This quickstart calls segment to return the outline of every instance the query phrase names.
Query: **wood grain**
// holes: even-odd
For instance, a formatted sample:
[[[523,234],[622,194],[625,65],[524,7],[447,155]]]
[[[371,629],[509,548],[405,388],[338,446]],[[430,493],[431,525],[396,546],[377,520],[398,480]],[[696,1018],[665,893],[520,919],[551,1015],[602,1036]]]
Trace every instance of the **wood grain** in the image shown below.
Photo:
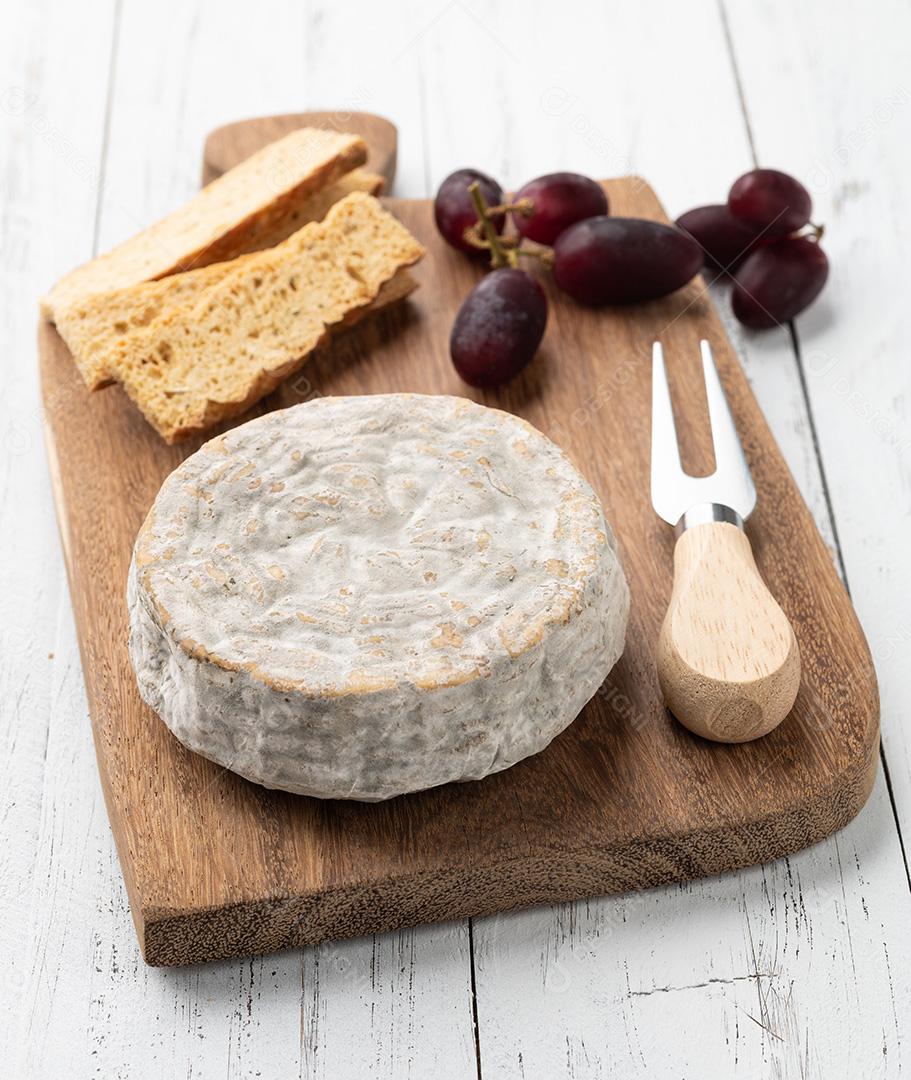
[[[269,143],[302,127],[312,127],[360,135],[368,144],[368,157],[364,168],[385,177],[387,193],[395,177],[397,150],[397,132],[394,124],[382,117],[367,113],[341,110],[287,114],[242,120],[215,129],[206,139],[203,154],[202,185],[207,184],[240,161],[251,155]]]
[[[483,782],[449,786],[376,806],[319,802],[266,792],[185,751],[139,700],[128,663],[123,588],[133,537],[164,476],[195,446],[164,447],[116,388],[89,397],[74,376],[71,359],[51,326],[39,330],[50,451],[64,494],[59,516],[69,536],[68,566],[102,781],[144,956],[152,964],[175,964],[262,951],[405,925],[686,879],[773,858],[822,838],[848,821],[865,801],[875,774],[879,719],[875,680],[864,638],[818,533],[774,444],[700,281],[666,300],[630,310],[584,311],[551,291],[551,320],[541,353],[522,378],[500,392],[470,396],[521,413],[565,447],[601,495],[618,535],[634,598],[626,655],[576,723],[539,756]],[[804,660],[804,682],[792,715],[771,736],[744,746],[716,746],[692,736],[667,718],[655,675],[654,647],[670,593],[673,535],[647,505],[649,350],[655,336],[667,344],[676,399],[680,404],[684,465],[695,471],[710,460],[697,355],[700,336],[712,344],[756,480],[760,503],[748,526],[760,568],[793,624]],[[336,341],[267,404],[275,408],[318,394],[402,390],[466,393],[447,360],[447,338],[453,312],[479,272],[437,240],[428,202],[388,201],[390,206],[428,247],[415,300]],[[614,212],[663,218],[657,199],[642,181],[632,178],[606,184]]]

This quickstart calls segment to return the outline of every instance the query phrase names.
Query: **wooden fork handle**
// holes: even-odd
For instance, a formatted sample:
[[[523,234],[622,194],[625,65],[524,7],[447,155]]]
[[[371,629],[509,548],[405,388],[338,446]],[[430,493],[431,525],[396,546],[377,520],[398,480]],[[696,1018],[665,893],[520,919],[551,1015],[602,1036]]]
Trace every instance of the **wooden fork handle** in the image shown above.
[[[796,638],[790,623],[759,574],[747,536],[737,525],[722,521],[712,521],[686,529],[678,538],[674,554],[674,583],[670,603],[659,637],[657,663],[659,680],[668,708],[685,727],[710,740],[733,743],[755,739],[774,729],[792,709],[800,683],[800,658]]]

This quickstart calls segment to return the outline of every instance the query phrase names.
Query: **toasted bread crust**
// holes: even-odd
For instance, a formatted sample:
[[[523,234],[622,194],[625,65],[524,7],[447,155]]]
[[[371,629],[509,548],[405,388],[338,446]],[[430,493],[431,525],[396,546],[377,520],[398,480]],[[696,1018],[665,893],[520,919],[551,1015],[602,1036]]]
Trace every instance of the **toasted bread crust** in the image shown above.
[[[73,270],[57,283],[41,303],[43,316],[55,321],[61,310],[94,294],[117,289],[233,258],[238,253],[256,248],[260,236],[274,234],[311,194],[325,188],[366,161],[367,150],[364,141],[356,136],[306,127],[274,142],[208,185],[178,210],[103,255]]]

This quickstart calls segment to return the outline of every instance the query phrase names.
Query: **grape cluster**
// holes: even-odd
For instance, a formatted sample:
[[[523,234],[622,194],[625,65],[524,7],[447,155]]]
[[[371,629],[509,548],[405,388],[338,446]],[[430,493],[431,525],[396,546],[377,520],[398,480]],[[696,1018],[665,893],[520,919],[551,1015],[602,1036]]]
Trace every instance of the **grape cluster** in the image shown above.
[[[518,267],[519,255],[534,256],[553,270],[556,285],[585,305],[624,304],[658,298],[686,284],[702,266],[702,251],[697,242],[679,230],[652,221],[610,217],[607,197],[600,183],[573,172],[552,173],[529,181],[506,203],[499,183],[475,169],[461,169],[445,178],[434,201],[435,222],[443,238],[458,251],[490,257],[494,269],[467,295],[453,326],[449,347],[456,370],[468,384],[484,388],[500,385],[519,373],[532,359],[543,336],[547,318],[547,298],[537,279]],[[509,218],[514,231],[504,232]]]
[[[730,188],[727,203],[698,207],[682,215],[675,224],[696,241],[703,252],[705,268],[717,278],[726,277],[732,280],[732,307],[735,317],[745,326],[756,329],[770,328],[787,322],[809,306],[822,290],[828,275],[828,260],[819,243],[823,231],[820,226],[810,226],[810,233],[800,232],[809,225],[813,201],[804,186],[788,174],[772,169],[756,169],[740,177]]]
[[[823,230],[815,225],[805,234],[812,208],[809,193],[797,180],[777,170],[757,169],[736,180],[726,204],[699,207],[681,216],[673,227],[648,220],[610,216],[607,198],[600,184],[580,174],[560,171],[530,180],[507,202],[500,183],[476,169],[459,169],[442,182],[433,205],[439,234],[454,248],[473,257],[489,258],[493,269],[466,297],[453,326],[449,346],[455,369],[466,382],[477,387],[498,386],[517,375],[532,359],[543,337],[548,313],[547,298],[537,279],[518,267],[519,256],[533,256],[552,269],[555,283],[583,305],[629,304],[657,299],[682,287],[703,269],[733,278],[733,314],[745,325],[756,328],[771,327],[791,319],[815,299],[827,279],[828,263],[818,242]]]

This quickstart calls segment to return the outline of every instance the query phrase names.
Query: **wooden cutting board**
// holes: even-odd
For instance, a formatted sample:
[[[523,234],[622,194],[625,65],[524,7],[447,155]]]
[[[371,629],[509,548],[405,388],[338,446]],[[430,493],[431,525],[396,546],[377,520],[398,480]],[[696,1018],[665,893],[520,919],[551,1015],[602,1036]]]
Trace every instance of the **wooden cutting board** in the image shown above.
[[[138,696],[128,658],[124,586],[134,536],[165,475],[199,444],[165,447],[117,387],[89,395],[54,328],[41,324],[39,337],[48,448],[104,792],[144,956],[150,964],[178,964],[281,949],[317,941],[698,877],[776,858],[819,840],[847,823],[863,805],[874,780],[878,743],[878,694],[868,647],[830,557],[773,440],[701,281],[657,303],[614,310],[585,311],[547,285],[552,307],[544,347],[523,376],[498,392],[473,392],[458,380],[448,358],[448,338],[453,315],[481,271],[439,241],[429,201],[390,200],[388,205],[428,247],[414,299],[339,338],[264,405],[276,409],[316,395],[398,391],[458,393],[521,414],[563,446],[599,493],[616,531],[633,596],[626,654],[580,717],[541,754],[487,780],[448,786],[374,805],[321,801],[266,791],[183,749]],[[652,513],[648,495],[650,347],[656,337],[664,342],[677,402],[685,463],[692,470],[711,466],[697,345],[703,336],[713,347],[755,477],[759,506],[747,525],[759,566],[796,630],[803,659],[803,683],[793,713],[774,733],[752,744],[725,747],[700,740],[677,725],[663,709],[655,673],[654,648],[671,587],[672,531]],[[665,219],[660,203],[643,180],[625,178],[606,182],[613,213]],[[250,146],[239,138],[235,161]]]

